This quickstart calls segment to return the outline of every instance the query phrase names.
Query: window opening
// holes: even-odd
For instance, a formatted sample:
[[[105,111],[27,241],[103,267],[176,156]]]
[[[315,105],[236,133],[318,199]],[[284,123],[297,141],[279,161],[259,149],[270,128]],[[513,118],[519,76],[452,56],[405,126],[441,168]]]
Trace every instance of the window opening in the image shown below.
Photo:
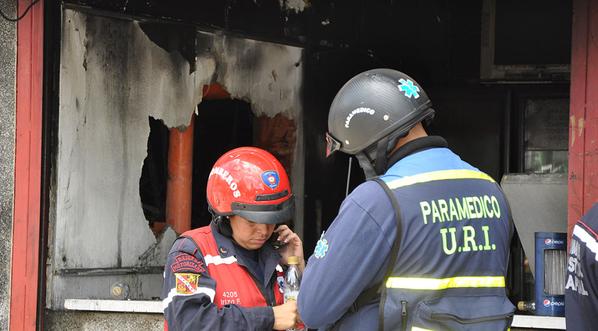
[[[205,191],[209,173],[213,165],[219,157],[227,151],[236,147],[253,145],[253,116],[250,105],[246,102],[234,99],[226,99],[224,100],[205,100],[198,107],[198,113],[195,124],[194,139],[192,201],[192,215],[191,227],[195,228],[207,225],[211,222],[211,216],[208,210]]]
[[[139,190],[143,212],[145,217],[148,221],[151,229],[156,237],[164,231],[165,227],[165,222],[166,182],[168,174],[167,166],[168,158],[169,130],[162,120],[156,119],[150,116],[149,121],[150,131],[147,143],[147,155],[143,163],[142,171],[139,183]]]

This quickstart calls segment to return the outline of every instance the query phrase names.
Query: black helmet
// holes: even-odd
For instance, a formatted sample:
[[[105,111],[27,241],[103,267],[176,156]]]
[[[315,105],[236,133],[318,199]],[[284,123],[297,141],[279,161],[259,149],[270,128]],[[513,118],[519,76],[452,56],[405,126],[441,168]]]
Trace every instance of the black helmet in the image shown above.
[[[434,111],[431,107],[431,102],[425,92],[412,78],[401,72],[390,69],[373,69],[361,73],[352,78],[339,90],[332,103],[328,116],[327,155],[337,150],[356,156],[365,172],[367,177],[371,177],[375,166],[375,174],[381,174],[386,170],[387,154],[395,145],[397,139],[407,134],[411,128],[423,120],[430,119],[434,116]]]

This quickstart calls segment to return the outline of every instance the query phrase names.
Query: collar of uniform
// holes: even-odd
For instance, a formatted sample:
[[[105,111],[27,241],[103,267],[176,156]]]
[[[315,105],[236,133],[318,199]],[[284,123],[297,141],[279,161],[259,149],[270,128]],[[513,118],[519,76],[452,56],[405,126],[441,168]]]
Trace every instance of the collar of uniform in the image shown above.
[[[265,261],[264,270],[264,287],[267,287],[272,277],[281,258],[280,254],[274,248],[268,240],[259,250],[260,260]],[[233,256],[237,257],[236,250],[233,239],[225,236],[220,233],[216,224],[213,221],[210,226],[218,248],[219,255],[224,258],[224,257]],[[237,259],[238,264],[247,268],[247,266],[242,259]]]
[[[409,142],[402,146],[394,153],[390,156],[388,164],[387,169],[393,166],[397,162],[407,156],[428,149],[433,148],[437,148],[448,147],[448,144],[445,139],[439,136],[427,136],[425,137],[417,138]]]
[[[213,221],[210,226],[218,248],[218,252],[221,257],[236,256],[236,251],[232,239],[227,237],[223,235],[219,232],[218,227]]]
[[[260,249],[260,258],[265,261],[264,270],[264,285],[266,287],[272,276],[276,270],[276,266],[279,265],[280,260],[281,256],[278,251],[274,249],[274,248],[269,241]]]

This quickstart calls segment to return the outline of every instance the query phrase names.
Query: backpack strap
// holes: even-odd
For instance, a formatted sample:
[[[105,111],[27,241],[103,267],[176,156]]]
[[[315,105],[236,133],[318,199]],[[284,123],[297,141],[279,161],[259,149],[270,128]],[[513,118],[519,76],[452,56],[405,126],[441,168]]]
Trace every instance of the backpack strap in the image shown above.
[[[376,300],[380,300],[379,316],[379,330],[383,330],[383,308],[386,298],[385,281],[391,274],[398,255],[402,233],[401,220],[401,214],[398,202],[395,195],[385,182],[378,177],[370,179],[373,181],[377,182],[384,190],[390,200],[395,213],[396,231],[396,238],[391,249],[389,257],[390,257],[386,272],[382,282],[367,289],[360,294],[350,308],[349,312],[354,313],[364,306],[373,302]]]

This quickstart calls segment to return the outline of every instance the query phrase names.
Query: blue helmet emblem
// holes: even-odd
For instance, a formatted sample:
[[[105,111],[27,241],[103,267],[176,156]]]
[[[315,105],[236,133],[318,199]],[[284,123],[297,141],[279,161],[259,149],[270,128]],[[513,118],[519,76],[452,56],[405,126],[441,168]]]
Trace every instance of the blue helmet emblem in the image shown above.
[[[264,183],[272,189],[275,189],[279,184],[279,176],[277,172],[275,171],[267,171],[261,174],[261,176]]]
[[[407,98],[411,98],[413,96],[416,100],[420,96],[419,94],[420,90],[418,86],[414,85],[413,81],[412,81],[408,79],[406,80],[402,78],[398,80],[401,84],[398,87],[400,91],[404,92],[404,93]]]

